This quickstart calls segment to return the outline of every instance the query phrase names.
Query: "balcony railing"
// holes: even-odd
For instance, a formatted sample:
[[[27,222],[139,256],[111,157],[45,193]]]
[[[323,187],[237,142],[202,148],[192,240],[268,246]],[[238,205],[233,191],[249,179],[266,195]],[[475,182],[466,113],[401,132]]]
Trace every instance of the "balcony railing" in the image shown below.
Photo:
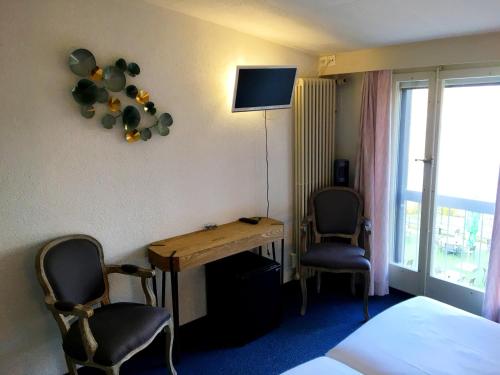
[[[432,249],[431,275],[438,278],[477,289],[484,290],[489,257],[489,253],[493,223],[493,218],[495,207],[493,203],[446,196],[436,196]],[[399,236],[394,257],[394,262],[411,269],[417,269],[420,227],[421,193],[414,191],[404,191],[399,196],[400,202],[398,216]]]

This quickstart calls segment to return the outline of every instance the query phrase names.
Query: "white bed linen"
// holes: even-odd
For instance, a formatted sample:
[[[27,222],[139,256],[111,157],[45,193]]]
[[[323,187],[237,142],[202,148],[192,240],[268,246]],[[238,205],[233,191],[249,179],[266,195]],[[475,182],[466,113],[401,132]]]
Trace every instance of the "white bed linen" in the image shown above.
[[[361,375],[358,371],[354,370],[346,365],[335,360],[331,358],[325,357],[319,357],[317,358],[302,364],[287,371],[280,375]]]
[[[370,320],[327,353],[329,357],[336,359],[366,375],[409,374],[447,374],[451,375],[500,374],[500,325],[491,321],[426,297],[415,297],[392,307]]]

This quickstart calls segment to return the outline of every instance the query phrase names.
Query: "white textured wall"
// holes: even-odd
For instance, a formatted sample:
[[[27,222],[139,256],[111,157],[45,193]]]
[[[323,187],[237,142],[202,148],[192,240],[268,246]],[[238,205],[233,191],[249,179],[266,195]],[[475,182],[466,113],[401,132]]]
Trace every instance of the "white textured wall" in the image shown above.
[[[337,53],[335,64],[320,70],[320,76],[325,76],[378,70],[417,69],[434,66],[445,65],[468,64],[496,63],[500,62],[500,50],[498,46],[500,42],[500,31],[491,33],[470,35],[388,46]]]
[[[79,232],[93,235],[103,243],[107,262],[131,262],[146,264],[145,247],[151,241],[197,229],[207,222],[223,223],[245,215],[265,214],[265,180],[263,116],[261,112],[231,114],[230,109],[233,73],[235,64],[298,64],[301,77],[315,74],[316,58],[217,26],[138,1],[2,0],[0,19],[0,80],[1,84],[0,115],[1,122],[0,153],[0,374],[57,374],[65,371],[57,326],[42,303],[42,292],[35,278],[34,261],[37,250],[47,241],[58,236]],[[170,110],[175,121],[170,135],[165,138],[155,135],[146,143],[126,144],[120,129],[106,130],[99,125],[98,118],[88,120],[81,117],[69,91],[77,80],[67,67],[67,54],[77,47],[89,48],[94,53],[100,65],[106,65],[120,57],[139,62],[142,72],[133,82],[149,90],[159,110]],[[271,215],[285,221],[289,232],[292,216],[292,119],[290,109],[270,112]],[[182,323],[205,314],[204,274],[201,268],[180,275]],[[112,279],[113,300],[141,297],[139,285],[118,275]]]

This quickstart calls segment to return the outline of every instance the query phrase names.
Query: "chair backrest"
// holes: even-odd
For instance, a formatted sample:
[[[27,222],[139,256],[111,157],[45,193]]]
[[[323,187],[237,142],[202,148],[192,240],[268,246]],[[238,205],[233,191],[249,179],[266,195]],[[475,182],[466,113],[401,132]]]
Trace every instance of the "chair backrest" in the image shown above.
[[[360,195],[353,189],[342,187],[329,187],[313,192],[309,201],[309,209],[312,220],[315,242],[319,242],[322,237],[335,237],[350,238],[352,244],[357,244],[361,226],[363,205]]]
[[[105,302],[109,299],[107,279],[104,272],[104,266],[102,246],[96,239],[86,235],[70,235],[53,240],[42,248],[38,254],[36,264],[39,280],[46,295],[52,296],[55,300],[71,302],[75,304],[93,304],[101,302]]]

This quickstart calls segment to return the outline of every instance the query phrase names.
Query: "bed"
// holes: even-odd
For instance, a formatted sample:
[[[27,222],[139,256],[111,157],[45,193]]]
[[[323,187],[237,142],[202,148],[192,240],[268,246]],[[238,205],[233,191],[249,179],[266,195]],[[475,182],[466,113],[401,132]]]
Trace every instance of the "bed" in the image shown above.
[[[398,374],[438,374],[443,375],[500,374],[500,325],[480,317],[426,297],[415,297],[392,307],[370,320],[327,353],[325,358],[340,362],[358,372],[367,375]],[[291,370],[298,370],[302,372],[292,372],[293,375],[322,374],[311,366],[326,365],[323,358],[320,362],[311,361]],[[330,371],[324,366],[325,374],[337,374],[334,370]]]
[[[344,364],[333,359],[328,357],[319,357],[298,366],[294,368],[283,373],[282,375],[303,375],[307,374],[314,375],[362,375],[361,373]]]

